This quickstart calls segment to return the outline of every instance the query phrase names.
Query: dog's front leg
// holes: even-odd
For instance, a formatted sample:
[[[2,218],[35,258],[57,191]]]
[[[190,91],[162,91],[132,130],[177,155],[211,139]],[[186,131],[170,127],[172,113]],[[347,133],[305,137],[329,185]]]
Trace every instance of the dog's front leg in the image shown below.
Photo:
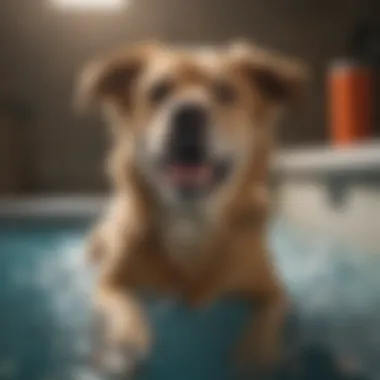
[[[138,363],[148,355],[151,341],[151,336],[147,318],[139,301],[134,295],[133,291],[130,285],[129,260],[131,252],[133,252],[133,239],[119,239],[115,238],[109,241],[106,247],[107,251],[102,260],[100,270],[100,278],[95,296],[95,303],[102,316],[104,321],[106,350],[103,357],[102,364],[113,373],[119,373],[124,376],[130,374],[135,368]]]
[[[248,360],[252,357],[259,368],[268,369],[272,366],[275,366],[281,357],[281,334],[286,308],[286,304],[284,295],[280,289],[273,288],[267,293],[260,296],[252,294],[256,306],[254,309],[252,320],[245,334],[242,347],[242,360]]]
[[[244,334],[242,345],[240,349],[240,359],[243,363],[252,360],[261,368],[269,368],[275,365],[281,358],[281,335],[287,307],[287,301],[285,293],[270,259],[271,255],[266,251],[265,245],[260,243],[261,238],[252,242],[253,235],[244,242],[244,237],[241,244],[247,243],[244,248],[247,252],[241,251],[245,257],[240,261],[241,265],[240,269],[236,274],[240,274],[240,286],[235,290],[243,296],[251,299],[254,306],[253,313],[250,324]]]
[[[100,286],[97,299],[97,303],[104,318],[105,328],[105,343],[106,347],[102,356],[101,364],[108,373],[124,376],[132,375],[138,364],[147,357],[150,348],[151,338],[148,322],[141,305],[136,297],[131,293],[120,288],[112,287],[111,284],[103,281]]]

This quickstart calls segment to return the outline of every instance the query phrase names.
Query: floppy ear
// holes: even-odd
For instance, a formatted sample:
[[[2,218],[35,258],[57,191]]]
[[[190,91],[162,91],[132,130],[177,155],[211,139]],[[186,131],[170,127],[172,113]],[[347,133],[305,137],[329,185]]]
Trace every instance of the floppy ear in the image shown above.
[[[231,49],[233,59],[243,73],[254,86],[259,89],[263,96],[274,105],[278,106],[282,106],[296,103],[303,99],[308,81],[308,71],[304,64],[297,60],[285,57],[273,52],[267,51],[243,42],[232,44]]]
[[[133,84],[146,63],[149,56],[154,48],[154,44],[146,44],[135,47],[123,49],[102,59],[90,63],[85,67],[80,76],[77,89],[75,102],[77,107],[81,110],[85,109],[95,104],[110,103],[117,106],[122,106],[129,107],[131,102],[131,96],[130,91]]]

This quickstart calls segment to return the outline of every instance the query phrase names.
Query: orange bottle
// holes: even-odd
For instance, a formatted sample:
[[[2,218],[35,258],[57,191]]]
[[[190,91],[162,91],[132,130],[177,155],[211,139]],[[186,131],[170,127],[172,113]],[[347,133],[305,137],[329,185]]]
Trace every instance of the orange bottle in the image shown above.
[[[371,70],[369,66],[363,64],[347,61],[340,61],[332,64],[329,69],[328,74],[329,106],[331,139],[334,145],[346,145],[366,140],[371,137],[372,117],[372,79]]]

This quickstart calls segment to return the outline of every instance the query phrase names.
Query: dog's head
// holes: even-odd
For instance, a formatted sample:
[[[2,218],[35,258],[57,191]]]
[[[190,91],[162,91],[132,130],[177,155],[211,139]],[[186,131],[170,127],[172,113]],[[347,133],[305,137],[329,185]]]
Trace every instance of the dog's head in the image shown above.
[[[118,51],[114,54],[88,66],[85,71],[80,85],[80,100],[88,102],[98,101],[104,105],[116,132],[116,141],[120,149],[133,147],[133,163],[146,180],[165,201],[172,202],[197,202],[207,199],[220,190],[230,187],[247,174],[260,147],[271,133],[272,125],[281,110],[300,96],[305,76],[304,70],[298,63],[248,45],[239,43],[217,48],[179,48],[163,46],[158,44],[144,44]]]

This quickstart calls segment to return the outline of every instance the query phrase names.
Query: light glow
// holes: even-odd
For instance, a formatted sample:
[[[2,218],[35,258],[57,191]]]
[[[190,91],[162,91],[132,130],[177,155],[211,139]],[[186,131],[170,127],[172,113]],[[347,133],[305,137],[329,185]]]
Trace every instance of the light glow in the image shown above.
[[[114,10],[119,9],[126,5],[127,0],[50,0],[53,6],[59,9],[70,10]]]

